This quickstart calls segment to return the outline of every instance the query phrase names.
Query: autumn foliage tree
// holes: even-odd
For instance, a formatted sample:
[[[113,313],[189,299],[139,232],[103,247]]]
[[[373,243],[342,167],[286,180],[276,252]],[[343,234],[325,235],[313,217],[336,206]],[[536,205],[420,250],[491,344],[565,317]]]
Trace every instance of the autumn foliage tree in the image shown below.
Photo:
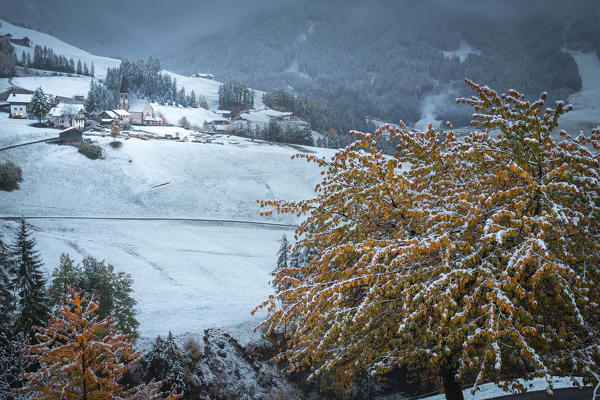
[[[66,297],[66,304],[62,303],[51,316],[46,327],[36,328],[36,336],[39,343],[27,347],[23,352],[26,359],[40,364],[38,371],[25,374],[26,386],[20,391],[33,393],[35,399],[161,399],[166,398],[170,400],[180,398],[173,394],[166,396],[158,392],[162,382],[153,382],[130,388],[125,387],[120,383],[125,373],[134,365],[141,361],[141,353],[133,351],[133,344],[126,336],[112,329],[110,318],[100,320],[95,316],[100,304],[92,297],[70,289],[70,295]]]
[[[600,339],[600,167],[600,130],[574,138],[561,131],[561,142],[552,137],[560,116],[570,109],[561,103],[546,109],[546,93],[532,103],[514,90],[505,95],[467,81],[477,95],[460,101],[474,107],[473,126],[478,129],[460,140],[451,130],[416,132],[403,127],[396,129],[385,126],[373,134],[354,133],[358,140],[328,160],[311,155],[297,155],[324,168],[324,177],[311,201],[262,201],[265,213],[290,213],[308,216],[297,229],[295,249],[308,248],[315,254],[304,267],[279,270],[274,278],[281,290],[262,304],[270,313],[262,325],[268,333],[285,332],[289,344],[276,359],[287,359],[288,371],[311,368],[313,378],[324,373],[335,377],[341,388],[348,388],[362,370],[376,376],[401,366],[436,376],[448,398],[462,399],[462,384],[474,382],[473,392],[484,382],[494,382],[514,392],[524,389],[518,378],[546,380],[549,392],[552,388],[552,376],[583,376],[587,383],[599,379]],[[381,134],[389,135],[398,143],[396,154],[390,158],[375,149]]]

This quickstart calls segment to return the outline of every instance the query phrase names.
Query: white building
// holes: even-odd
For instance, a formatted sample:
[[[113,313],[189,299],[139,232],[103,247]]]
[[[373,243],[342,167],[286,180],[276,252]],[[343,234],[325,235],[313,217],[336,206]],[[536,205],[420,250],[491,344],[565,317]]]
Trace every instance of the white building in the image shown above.
[[[48,119],[51,125],[57,128],[68,128],[73,127],[81,130],[84,128],[85,120],[85,116],[83,112],[84,106],[83,104],[58,103],[58,105],[50,110],[48,114]]]
[[[29,111],[30,105],[32,98],[32,94],[16,94],[14,93],[8,96],[7,102],[10,104],[10,118],[28,118]]]
[[[114,112],[112,113],[116,114],[118,119],[122,126],[123,125],[129,125],[131,121],[131,117],[130,113],[125,110],[121,109],[117,109],[112,111]]]

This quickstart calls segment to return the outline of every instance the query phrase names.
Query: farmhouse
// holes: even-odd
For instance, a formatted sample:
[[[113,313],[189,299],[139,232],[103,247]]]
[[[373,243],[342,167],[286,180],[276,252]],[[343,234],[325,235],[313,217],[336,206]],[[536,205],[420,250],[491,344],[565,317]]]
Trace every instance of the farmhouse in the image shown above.
[[[84,129],[85,117],[83,110],[84,106],[81,104],[60,103],[49,111],[48,116],[49,123],[56,128],[67,128],[74,127],[80,129]]]
[[[10,105],[10,118],[27,118],[29,113],[29,109],[32,97],[32,94],[17,94],[13,93],[8,97],[7,101]]]
[[[209,73],[197,73],[191,76],[194,78],[201,78],[205,79],[214,80],[214,75]]]

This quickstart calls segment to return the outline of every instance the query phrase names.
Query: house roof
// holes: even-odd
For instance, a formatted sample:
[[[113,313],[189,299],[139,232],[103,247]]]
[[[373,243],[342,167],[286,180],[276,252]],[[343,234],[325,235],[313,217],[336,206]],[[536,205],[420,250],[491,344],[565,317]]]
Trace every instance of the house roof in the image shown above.
[[[77,128],[73,127],[70,127],[65,129],[58,133],[60,134],[58,135],[72,131],[82,132],[81,131],[81,130]]]
[[[136,99],[132,99],[129,104],[129,108],[128,111],[131,112],[143,112],[144,109],[149,102],[146,100]]]
[[[112,111],[119,116],[131,116],[129,115],[131,114],[126,111],[121,109],[117,109]]]
[[[12,94],[8,97],[7,102],[10,103],[30,103],[32,98],[32,94]]]
[[[101,115],[104,114],[108,115],[110,118],[115,119],[117,118],[117,116],[114,112],[109,110],[106,110],[102,112]]]
[[[82,111],[84,107],[84,104],[60,103],[49,111],[48,116],[59,117],[65,115],[75,115]]]

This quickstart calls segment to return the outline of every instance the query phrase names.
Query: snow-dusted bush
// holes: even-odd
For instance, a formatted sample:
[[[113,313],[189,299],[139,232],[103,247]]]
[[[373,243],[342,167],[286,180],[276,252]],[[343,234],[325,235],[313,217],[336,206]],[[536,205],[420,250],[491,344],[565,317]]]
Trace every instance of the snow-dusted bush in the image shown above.
[[[18,188],[18,183],[22,181],[22,171],[20,167],[9,161],[4,163],[0,164],[0,190],[12,190]]]
[[[99,159],[103,158],[103,152],[101,147],[97,145],[90,143],[83,143],[83,144],[79,146],[79,150],[78,151],[83,154],[87,157],[91,159]]]

